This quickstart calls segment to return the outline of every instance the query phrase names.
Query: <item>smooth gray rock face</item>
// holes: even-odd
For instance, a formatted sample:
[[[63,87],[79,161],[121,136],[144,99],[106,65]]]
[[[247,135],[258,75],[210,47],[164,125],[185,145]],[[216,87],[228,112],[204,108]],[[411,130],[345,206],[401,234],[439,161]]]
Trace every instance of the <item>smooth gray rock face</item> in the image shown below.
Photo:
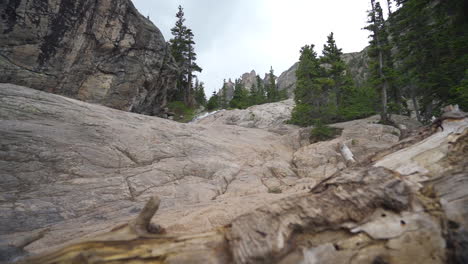
[[[285,90],[287,91],[288,98],[293,98],[294,96],[294,91],[296,87],[296,83],[297,79],[296,75],[296,71],[298,67],[299,63],[297,62],[287,70],[280,75],[277,81],[278,88],[280,91]]]
[[[163,36],[157,27],[138,12],[130,0],[51,0],[47,1],[5,0],[0,3],[0,82],[13,83],[86,101],[100,104],[122,110],[154,115],[159,114],[166,103],[167,94],[175,88],[175,78],[178,70],[169,51]]]
[[[289,183],[298,180],[291,167],[293,146],[280,135],[257,129],[250,129],[238,126],[214,125],[207,126],[182,124],[159,118],[125,112],[11,84],[0,84],[0,237],[10,234],[5,240],[20,237],[22,233],[50,226],[52,230],[42,239],[32,245],[32,251],[63,243],[78,233],[87,234],[113,226],[138,213],[147,198],[153,194],[158,194],[162,201],[159,222],[170,231],[189,232],[204,230],[226,224],[235,217],[268,201],[280,198],[281,194],[268,194],[268,187],[283,185],[287,189]]]
[[[357,86],[362,86],[369,77],[369,63],[368,48],[366,48],[360,52],[346,53],[342,55],[342,58],[347,65],[349,72],[355,82]],[[289,98],[293,98],[297,80],[296,75],[296,71],[298,67],[299,63],[297,62],[288,69],[288,70],[282,73],[279,77],[277,81],[278,88],[281,92],[281,90],[286,90]]]
[[[369,51],[369,47],[366,48],[359,52],[346,53],[342,55],[342,58],[347,65],[350,73],[357,86],[362,86],[368,79],[370,75],[369,66],[369,57],[368,53]]]
[[[231,79],[228,80],[228,81],[223,84],[223,88],[221,88],[218,92],[218,96],[228,101],[232,100],[234,93],[235,84],[233,83]]]

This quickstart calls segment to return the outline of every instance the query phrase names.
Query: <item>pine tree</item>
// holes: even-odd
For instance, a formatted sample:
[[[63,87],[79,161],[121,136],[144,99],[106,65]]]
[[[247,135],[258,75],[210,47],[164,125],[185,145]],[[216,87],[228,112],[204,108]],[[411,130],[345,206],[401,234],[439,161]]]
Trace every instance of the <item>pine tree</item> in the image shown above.
[[[195,63],[196,59],[196,54],[194,50],[194,46],[195,42],[193,40],[194,35],[191,29],[187,28],[184,24],[185,21],[183,9],[179,4],[177,15],[176,13],[177,20],[175,25],[171,30],[171,32],[174,37],[169,41],[172,55],[179,66],[181,70],[177,83],[178,89],[178,93],[174,96],[173,100],[183,100],[186,105],[190,107],[194,105],[194,100],[192,84],[193,74],[195,72],[200,72],[203,70]]]
[[[195,86],[195,99],[198,105],[205,106],[206,106],[207,102],[207,101],[204,89],[204,84],[205,83],[201,82],[199,84],[198,79],[196,79]]]
[[[242,84],[240,79],[236,79],[235,81],[235,85],[233,97],[229,104],[232,108],[244,109],[248,107],[248,92],[244,87]]]
[[[257,94],[257,96],[255,100],[256,103],[254,104],[262,104],[266,102],[266,94],[263,80],[261,78],[258,74],[256,77],[256,78]]]
[[[275,80],[274,71],[272,65],[269,73],[268,76],[268,81],[267,98],[268,102],[273,102],[278,101],[278,92]]]
[[[318,119],[327,118],[322,114],[325,110],[325,102],[326,95],[323,89],[324,85],[323,78],[323,70],[320,66],[320,62],[314,49],[314,45],[305,45],[301,50],[298,68],[296,72],[297,82],[295,92],[295,99],[296,105],[292,113],[291,123],[303,126],[313,125]]]
[[[220,107],[219,104],[219,98],[216,92],[214,90],[213,93],[209,100],[208,101],[207,105],[207,109],[211,111],[212,110],[218,109]]]
[[[381,95],[381,123],[391,123],[388,111],[388,100],[389,80],[386,75],[386,70],[389,63],[387,54],[389,54],[391,48],[388,44],[388,35],[385,26],[385,22],[382,9],[379,2],[376,3],[375,0],[371,0],[371,4],[372,10],[369,11],[369,25],[365,28],[371,31],[371,50],[370,55],[373,60],[374,58],[373,64],[374,66],[372,71],[373,75],[374,84],[380,87]]]
[[[341,49],[337,47],[334,37],[333,31],[327,38],[327,43],[324,45],[321,60],[321,61],[327,65],[325,72],[326,77],[330,78],[332,82],[332,90],[334,94],[335,100],[335,104],[338,109],[342,106],[343,102],[342,103],[343,91],[348,86],[352,85],[352,81],[350,80],[348,75],[345,74],[346,66],[345,62],[343,61],[341,57],[343,54]]]
[[[218,99],[218,103],[219,107],[223,108],[227,108],[229,104],[229,101],[227,97],[227,83],[225,79],[223,81],[223,86],[219,92],[221,95],[217,97]]]
[[[467,97],[460,93],[464,87],[468,66],[468,21],[466,17],[466,1],[462,0],[440,1],[441,2],[422,0],[408,0],[404,1],[396,1],[399,8],[392,14],[390,26],[395,45],[398,64],[398,82],[407,87],[403,94],[410,97],[422,115],[418,116],[421,121],[429,120],[432,115],[437,115],[438,110],[447,103],[458,104],[466,110],[468,106]]]

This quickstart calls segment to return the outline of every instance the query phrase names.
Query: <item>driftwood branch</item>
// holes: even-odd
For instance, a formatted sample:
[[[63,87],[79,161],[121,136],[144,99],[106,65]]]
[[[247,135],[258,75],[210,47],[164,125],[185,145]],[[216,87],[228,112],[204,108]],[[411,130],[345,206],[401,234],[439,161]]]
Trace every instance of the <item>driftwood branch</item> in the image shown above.
[[[144,235],[150,233],[161,233],[161,228],[150,223],[152,218],[155,214],[159,208],[160,200],[158,196],[152,196],[136,219],[129,223],[129,226],[139,235]]]

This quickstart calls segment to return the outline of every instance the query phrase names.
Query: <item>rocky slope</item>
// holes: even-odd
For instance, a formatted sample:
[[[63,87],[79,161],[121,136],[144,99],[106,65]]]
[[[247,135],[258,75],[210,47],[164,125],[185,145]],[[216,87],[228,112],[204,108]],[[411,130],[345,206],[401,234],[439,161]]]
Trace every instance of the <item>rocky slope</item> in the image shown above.
[[[137,11],[130,0],[103,1],[81,0],[76,1],[64,0],[38,1],[14,0],[5,0],[0,5],[0,81],[24,85],[37,89],[108,106],[117,109],[153,115],[160,114],[166,102],[166,94],[175,87],[175,78],[177,68],[167,48],[166,43],[159,29]]]
[[[343,54],[342,58],[346,64],[355,83],[359,86],[363,85],[369,76],[369,65],[368,48],[365,48],[363,51]],[[296,85],[296,71],[298,66],[298,62],[293,65],[286,71],[282,73],[277,80],[278,90],[286,90],[289,98],[293,98]]]
[[[291,118],[291,113],[294,106],[294,101],[291,99],[274,103],[272,103],[252,106],[243,110],[237,109],[228,111],[224,110],[220,111],[205,118],[197,120],[195,123],[205,125],[234,125],[249,128],[259,128],[285,134],[289,129],[287,128],[295,128],[297,127],[285,125],[285,122]]]
[[[0,233],[3,240],[10,241],[45,227],[51,228],[45,237],[29,246],[28,250],[37,252],[79,236],[92,234],[122,222],[137,213],[149,196],[157,192],[162,200],[159,222],[170,232],[200,232],[229,223],[238,216],[277,199],[306,191],[319,181],[309,175],[321,175],[322,166],[317,166],[307,153],[314,150],[308,142],[308,131],[281,123],[289,117],[293,100],[258,106],[244,110],[224,111],[224,115],[209,117],[194,125],[181,124],[162,119],[124,112],[14,85],[0,84],[0,151]],[[382,149],[397,141],[396,131],[377,124],[373,118],[343,125],[343,142],[356,138],[361,143],[350,146],[358,161],[371,151]],[[328,159],[327,166],[343,169],[346,165],[339,153]],[[335,152],[336,140],[323,147]],[[376,137],[361,136],[372,128]],[[249,121],[244,119],[255,114],[255,118]],[[234,122],[226,124],[227,119]]]
[[[234,217],[281,195],[268,193],[268,188],[300,180],[292,170],[291,161],[294,148],[288,135],[284,137],[263,130],[214,124],[209,126],[186,125],[163,119],[128,113],[14,85],[0,84],[0,230],[0,234],[16,238],[21,233],[49,226],[52,230],[41,242],[32,245],[32,250],[39,250],[68,240],[77,233],[88,234],[113,225],[138,212],[146,199],[154,193],[160,194],[163,201],[160,209],[167,212],[166,228],[183,232],[204,230],[227,223]]]
[[[27,245],[26,251],[38,253],[53,249],[54,253],[27,259],[22,263],[68,263],[72,262],[109,263],[147,262],[180,263],[413,263],[415,258],[426,263],[466,263],[467,223],[466,198],[468,134],[468,120],[461,115],[446,119],[443,124],[444,130],[431,135],[431,129],[419,129],[417,123],[405,117],[395,117],[397,123],[406,125],[410,137],[400,141],[400,129],[378,124],[378,116],[333,125],[342,129],[342,135],[333,140],[312,144],[308,142],[309,130],[288,126],[285,134],[284,125],[273,116],[285,117],[292,101],[261,105],[245,110],[224,111],[224,115],[202,119],[196,124],[181,124],[158,118],[124,112],[10,84],[0,84],[0,261],[21,256],[26,252],[12,245]],[[145,202],[156,195],[140,217],[133,221]],[[245,118],[253,113],[258,114],[256,121],[249,124]],[[159,206],[157,216],[150,226],[149,221]],[[60,249],[64,245],[71,242],[79,244]],[[162,226],[167,234],[159,234]]]

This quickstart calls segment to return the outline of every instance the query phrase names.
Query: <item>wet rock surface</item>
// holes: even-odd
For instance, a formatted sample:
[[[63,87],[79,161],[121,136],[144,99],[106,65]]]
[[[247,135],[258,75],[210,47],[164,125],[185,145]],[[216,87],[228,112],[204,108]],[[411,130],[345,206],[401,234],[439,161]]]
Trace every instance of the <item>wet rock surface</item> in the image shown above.
[[[167,94],[174,88],[177,70],[161,32],[153,23],[138,13],[130,0],[106,1],[81,0],[77,1],[63,0],[43,1],[5,0],[0,5],[0,82],[13,83],[70,97],[89,102],[97,103],[122,110],[154,115],[160,114],[166,103]]]

